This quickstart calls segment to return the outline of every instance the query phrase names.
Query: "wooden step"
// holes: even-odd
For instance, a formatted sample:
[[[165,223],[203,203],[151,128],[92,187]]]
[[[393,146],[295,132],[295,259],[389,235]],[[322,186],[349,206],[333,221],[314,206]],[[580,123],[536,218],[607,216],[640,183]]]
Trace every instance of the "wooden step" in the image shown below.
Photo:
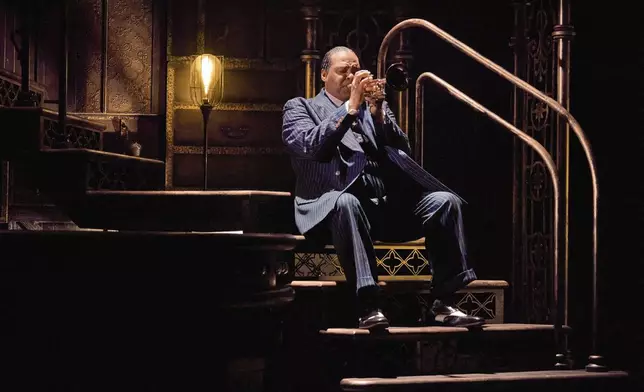
[[[489,336],[500,335],[507,336],[554,332],[554,326],[546,324],[531,324],[508,323],[504,324],[486,324],[479,328],[449,327],[437,326],[415,327],[398,327],[392,326],[383,331],[377,332],[372,332],[368,330],[355,328],[329,328],[320,331],[320,334],[333,339],[364,340],[392,340],[423,341],[455,336]],[[562,330],[567,333],[571,331],[570,327],[563,325]]]
[[[22,191],[19,204],[14,204],[11,209],[12,220],[21,220],[20,215],[26,220],[58,220],[76,226],[87,218],[84,215],[87,190],[128,189],[163,189],[165,180],[165,165],[163,161],[90,149],[76,148],[52,149],[27,153],[13,159],[11,163],[15,183],[14,192]]]
[[[39,189],[60,208],[80,227],[84,227],[87,194],[87,190],[116,190],[139,189],[153,190],[163,188],[165,165],[163,161],[156,160],[88,149],[56,149],[42,151],[33,157],[33,163],[37,169],[35,172],[37,176],[36,183]]]
[[[104,228],[119,230],[195,231],[201,232],[222,231],[233,231],[267,233],[291,233],[294,229],[291,194],[287,192],[255,190],[231,190],[227,191],[88,191],[84,206],[84,217],[76,223],[81,227]]]
[[[42,151],[38,156],[38,162],[44,174],[41,182],[47,190],[58,192],[84,192],[88,190],[151,190],[162,189],[164,185],[164,175],[165,165],[163,161],[90,149],[73,148],[69,149],[55,149]]]
[[[625,382],[628,378],[628,373],[621,371],[612,371],[601,373],[592,373],[581,370],[546,370],[542,371],[534,371],[481,374],[456,374],[417,376],[386,378],[344,378],[340,384],[342,390],[348,392],[379,392],[390,391],[394,392],[421,391],[526,391],[544,391],[544,388],[556,388],[556,390],[577,391],[601,391],[612,386],[623,385],[615,382]],[[623,391],[629,389],[617,389]]]
[[[91,230],[50,231],[7,230],[0,232],[0,247],[3,251],[0,261],[0,271],[9,272],[23,272],[39,271],[43,268],[70,272],[81,271],[158,271],[166,268],[170,271],[178,271],[184,268],[188,271],[202,270],[211,273],[222,272],[220,285],[227,285],[225,271],[234,271],[243,260],[229,259],[229,252],[240,252],[279,253],[290,252],[297,245],[297,239],[289,234],[263,233],[196,232],[133,231]]]
[[[346,283],[346,279],[338,280],[330,280],[324,279],[316,280],[310,279],[312,280],[294,280],[290,283],[292,287],[298,289],[332,289],[337,287]],[[506,281],[500,280],[475,280],[469,284],[461,291],[470,290],[501,289],[509,288],[509,284]],[[384,276],[378,283],[380,287],[386,287],[407,284],[414,284],[420,281],[416,279],[411,279],[407,280],[402,278],[396,279],[391,279],[391,277]],[[431,282],[431,275],[429,280]]]

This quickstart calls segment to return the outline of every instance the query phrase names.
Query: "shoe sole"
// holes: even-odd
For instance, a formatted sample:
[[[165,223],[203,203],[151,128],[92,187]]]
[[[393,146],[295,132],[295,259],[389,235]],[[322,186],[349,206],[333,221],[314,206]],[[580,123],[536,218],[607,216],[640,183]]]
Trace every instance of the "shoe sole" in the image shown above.
[[[386,321],[379,321],[374,324],[373,324],[368,327],[359,327],[359,329],[366,329],[370,331],[381,331],[386,329],[391,325]]]
[[[382,321],[373,325],[368,328],[371,331],[382,331],[386,329],[390,326],[388,322]]]
[[[466,324],[456,325],[454,326],[457,327],[471,328],[482,327],[485,323],[485,321],[480,321],[482,322],[474,322]]]
[[[481,327],[486,324],[485,320],[481,320],[483,321],[477,321],[468,323],[464,323],[456,325],[452,325],[446,324],[436,321],[432,324],[429,324],[435,326],[449,327],[453,327],[472,328]]]

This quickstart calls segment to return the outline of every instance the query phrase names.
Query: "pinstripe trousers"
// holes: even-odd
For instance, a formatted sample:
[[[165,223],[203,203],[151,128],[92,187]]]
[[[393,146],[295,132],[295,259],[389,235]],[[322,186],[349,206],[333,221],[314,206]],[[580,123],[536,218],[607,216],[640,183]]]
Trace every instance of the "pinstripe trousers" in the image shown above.
[[[449,192],[416,192],[388,195],[378,200],[365,197],[364,186],[361,181],[356,181],[338,200],[334,209],[323,223],[330,232],[334,246],[348,283],[355,286],[356,292],[364,287],[375,286],[377,281],[376,255],[373,245],[374,240],[401,242],[413,240],[424,236],[427,254],[433,279],[432,295],[436,299],[446,299],[456,291],[476,279],[476,274],[468,265],[461,206],[461,199]]]

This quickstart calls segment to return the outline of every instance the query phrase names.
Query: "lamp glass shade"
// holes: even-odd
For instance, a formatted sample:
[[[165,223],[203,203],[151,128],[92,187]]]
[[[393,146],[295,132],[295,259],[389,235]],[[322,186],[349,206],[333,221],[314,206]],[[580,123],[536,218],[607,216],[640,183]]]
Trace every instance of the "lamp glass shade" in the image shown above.
[[[223,68],[223,57],[209,54],[204,54],[196,57],[191,64],[190,73],[190,92],[193,103],[197,105],[214,105],[220,103],[223,97],[224,71]]]

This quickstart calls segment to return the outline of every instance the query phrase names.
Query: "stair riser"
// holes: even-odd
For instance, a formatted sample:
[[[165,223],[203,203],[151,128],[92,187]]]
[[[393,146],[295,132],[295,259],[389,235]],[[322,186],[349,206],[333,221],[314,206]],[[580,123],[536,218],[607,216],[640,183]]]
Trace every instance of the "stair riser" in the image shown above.
[[[298,289],[298,300],[302,305],[302,312],[313,313],[306,317],[311,320],[318,320],[320,330],[329,327],[342,328],[354,328],[357,319],[355,297],[346,284],[340,284],[336,287],[321,289]],[[420,288],[412,282],[398,282],[394,288],[392,283],[383,289],[383,308],[392,325],[404,326],[425,325],[431,317],[430,310],[431,306],[428,288]],[[504,290],[500,288],[476,289],[465,288],[456,294],[456,305],[465,313],[482,317],[489,323],[503,323],[503,315]],[[406,290],[405,285],[410,285]]]
[[[7,158],[16,158],[25,153],[35,153],[43,150],[52,149],[83,148],[98,150],[103,150],[103,136],[104,126],[77,117],[69,116],[64,130],[59,129],[57,113],[40,108],[0,108],[0,120],[4,125],[5,132],[0,132],[0,156]]]

